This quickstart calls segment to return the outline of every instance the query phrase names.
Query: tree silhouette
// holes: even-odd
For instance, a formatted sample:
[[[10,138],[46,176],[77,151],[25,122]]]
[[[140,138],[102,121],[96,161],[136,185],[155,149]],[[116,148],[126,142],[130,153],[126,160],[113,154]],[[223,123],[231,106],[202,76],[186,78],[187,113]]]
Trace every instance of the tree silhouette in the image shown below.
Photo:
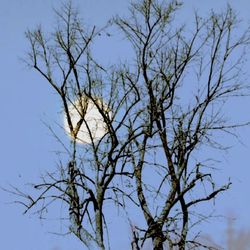
[[[151,239],[155,250],[163,249],[164,245],[169,249],[199,249],[208,247],[201,243],[197,237],[189,236],[194,226],[199,225],[203,217],[197,217],[197,208],[200,203],[211,202],[221,193],[230,187],[230,181],[220,186],[214,183],[212,162],[203,155],[211,147],[220,150],[226,147],[217,140],[218,135],[227,134],[234,134],[234,129],[248,124],[230,123],[223,115],[223,107],[232,97],[245,95],[247,87],[241,78],[246,46],[250,43],[249,30],[240,33],[237,29],[239,24],[235,14],[229,5],[223,13],[217,14],[213,10],[207,18],[202,18],[195,12],[192,30],[176,22],[178,12],[183,3],[177,1],[137,0],[130,5],[130,15],[126,18],[116,17],[108,24],[119,28],[134,50],[134,60],[130,63],[109,66],[103,65],[94,57],[91,49],[96,39],[106,28],[98,29],[94,26],[89,30],[82,24],[78,14],[70,3],[64,4],[61,10],[55,12],[59,20],[57,29],[48,36],[44,34],[41,27],[26,33],[30,46],[28,64],[41,74],[60,98],[62,107],[71,136],[71,146],[63,145],[67,154],[67,159],[61,162],[56,172],[45,174],[40,184],[35,183],[34,188],[38,190],[38,196],[34,198],[15,189],[17,193],[23,197],[21,201],[26,207],[26,211],[36,207],[39,213],[45,212],[51,203],[60,201],[68,208],[69,228],[88,248],[109,249],[109,244],[104,235],[104,228],[108,231],[107,216],[103,206],[108,202],[113,201],[112,206],[132,207],[144,216],[145,228],[133,226],[132,249],[141,249],[147,239]],[[90,103],[96,107],[105,125],[105,134],[96,140],[86,118],[86,111]],[[90,143],[80,144],[79,134],[83,125],[87,127]],[[79,114],[79,121],[73,125],[70,108],[72,104]]]
[[[136,138],[133,142],[132,149],[132,160],[136,182],[136,193],[148,227],[144,230],[138,229],[142,234],[142,243],[146,238],[151,238],[155,249],[163,249],[163,243],[167,241],[169,249],[177,248],[182,249],[189,247],[204,247],[197,241],[188,239],[188,234],[194,222],[193,213],[197,208],[197,204],[212,200],[220,193],[228,189],[231,182],[216,188],[210,167],[198,155],[209,147],[224,149],[215,138],[218,133],[231,133],[233,128],[241,126],[240,124],[229,124],[225,119],[222,112],[224,103],[236,95],[243,96],[245,85],[240,81],[241,70],[239,66],[244,62],[242,56],[235,57],[235,53],[244,53],[244,48],[249,42],[249,29],[236,37],[234,32],[237,26],[237,18],[229,5],[224,13],[217,14],[212,11],[209,17],[204,19],[195,14],[195,24],[192,32],[187,32],[182,25],[178,30],[174,22],[175,13],[181,5],[178,1],[162,2],[148,0],[132,4],[130,15],[127,19],[117,18],[116,22],[134,48],[136,60],[137,85],[144,94],[142,98],[145,104],[148,124],[147,129],[140,139]],[[131,120],[130,131],[135,129],[135,122]],[[152,144],[155,146],[150,150],[147,146]],[[152,182],[148,179],[156,174]],[[142,174],[149,170],[150,175]]]

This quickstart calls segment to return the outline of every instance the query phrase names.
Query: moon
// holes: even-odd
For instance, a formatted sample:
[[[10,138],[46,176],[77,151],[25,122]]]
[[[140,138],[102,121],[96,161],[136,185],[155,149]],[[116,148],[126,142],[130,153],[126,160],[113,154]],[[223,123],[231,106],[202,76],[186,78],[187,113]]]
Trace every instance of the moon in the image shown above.
[[[99,140],[106,134],[107,130],[107,126],[102,116],[97,107],[97,105],[103,109],[106,113],[108,109],[107,105],[99,98],[95,98],[95,101],[93,101],[87,97],[82,97],[81,104],[79,100],[78,100],[73,103],[68,107],[71,120],[74,129],[76,128],[77,124],[80,120],[82,115],[84,115],[84,120],[81,126],[76,138],[76,142],[82,144],[88,144],[95,142]],[[70,130],[65,112],[64,114],[64,128],[66,132],[70,137],[74,139]],[[111,111],[109,111],[109,117],[111,117]],[[92,140],[91,138],[92,135]]]

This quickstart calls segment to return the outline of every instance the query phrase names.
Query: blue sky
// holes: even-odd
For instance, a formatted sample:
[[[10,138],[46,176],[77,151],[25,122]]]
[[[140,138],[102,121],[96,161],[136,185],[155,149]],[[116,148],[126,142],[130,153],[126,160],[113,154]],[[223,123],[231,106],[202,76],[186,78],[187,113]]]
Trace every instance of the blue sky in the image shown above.
[[[29,189],[25,183],[34,182],[44,171],[49,170],[53,171],[57,158],[55,152],[60,147],[43,122],[53,126],[56,122],[61,122],[60,106],[56,95],[45,81],[35,72],[27,68],[21,59],[25,56],[28,46],[24,33],[28,28],[33,28],[40,24],[49,30],[53,28],[55,21],[52,8],[60,6],[61,1],[51,0],[2,0],[0,11],[0,38],[1,72],[0,93],[1,120],[0,127],[1,166],[0,185],[5,187],[12,184]],[[63,225],[55,219],[58,215],[58,211],[52,211],[49,215],[49,219],[45,221],[40,220],[30,214],[22,216],[23,207],[9,203],[14,199],[4,192],[0,192],[0,245],[0,249],[19,250],[77,250],[84,249],[74,236],[60,237],[48,232],[60,232]],[[218,181],[223,180],[231,175],[233,185],[230,191],[220,196],[216,203],[216,213],[224,215],[234,214],[237,219],[237,226],[250,228],[250,203],[248,194],[250,170],[249,162],[250,144],[249,140],[250,134],[250,128],[240,129],[240,134],[245,145],[243,146],[232,140],[226,141],[234,145],[228,153],[221,156],[223,160],[222,169],[217,174]],[[128,1],[124,0],[72,0],[78,7],[86,23],[101,25],[110,17],[115,14],[125,14]],[[193,0],[187,0],[184,6],[183,16],[179,17],[181,21],[189,21],[193,9],[198,9],[201,15],[208,13],[209,9],[221,10],[226,6],[227,0],[211,0],[207,1]],[[97,52],[102,59],[109,58],[113,61],[122,58],[126,48],[121,51],[120,47],[124,41],[114,39],[115,43],[110,39],[99,45]],[[227,109],[227,116],[237,121],[250,120],[250,114],[247,109],[250,105],[250,96],[249,98],[239,99]],[[239,16],[245,23],[249,23],[250,2],[246,0],[231,1],[229,1],[236,10]],[[223,232],[226,226],[225,220],[220,219],[204,226],[210,233],[214,231],[214,222],[216,226],[214,237]],[[118,249],[120,242],[118,233],[115,241],[114,250]],[[129,233],[125,224],[123,232]],[[250,69],[250,62],[245,66]],[[128,248],[124,242],[124,250]],[[118,220],[114,226],[119,224]]]

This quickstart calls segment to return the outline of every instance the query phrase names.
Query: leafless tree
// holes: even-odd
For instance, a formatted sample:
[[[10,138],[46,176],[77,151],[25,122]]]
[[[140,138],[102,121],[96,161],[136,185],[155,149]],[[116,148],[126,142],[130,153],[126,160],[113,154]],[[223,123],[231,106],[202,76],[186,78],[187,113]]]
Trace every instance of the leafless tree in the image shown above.
[[[237,222],[237,218],[233,217],[235,216],[230,215],[227,219],[227,223],[226,230],[219,235],[221,235],[220,239],[215,240],[213,239],[214,235],[203,235],[202,240],[203,244],[209,245],[215,247],[213,248],[219,250],[230,249],[228,250],[239,249],[246,250],[249,248],[250,240],[250,232],[248,228],[238,228],[235,226],[235,222]]]
[[[63,5],[62,9],[56,12],[58,19],[58,28],[47,36],[40,27],[26,33],[30,46],[28,64],[41,74],[54,90],[60,99],[71,137],[70,147],[62,143],[68,157],[60,162],[57,171],[43,175],[41,183],[33,186],[38,192],[37,198],[14,189],[18,195],[24,197],[21,201],[26,207],[26,211],[34,209],[43,214],[52,203],[60,201],[68,208],[70,230],[89,248],[97,247],[101,249],[110,248],[103,231],[108,228],[104,206],[110,200],[114,206],[132,206],[143,214],[146,224],[145,228],[133,227],[133,241],[130,245],[136,249],[142,248],[146,239],[152,239],[154,250],[162,250],[165,244],[169,249],[189,249],[207,247],[201,243],[197,237],[189,236],[193,227],[201,222],[206,215],[197,217],[197,207],[200,203],[212,201],[217,195],[230,187],[230,182],[217,187],[212,176],[213,166],[202,153],[211,147],[219,150],[224,148],[217,139],[217,135],[224,133],[234,134],[234,129],[247,124],[229,123],[223,115],[223,105],[233,97],[244,95],[247,87],[241,80],[241,66],[244,62],[245,48],[250,43],[249,30],[240,34],[235,30],[239,24],[235,15],[229,5],[224,13],[217,14],[212,11],[208,18],[201,18],[195,13],[191,28],[176,22],[178,9],[183,5],[178,1],[137,0],[130,5],[130,16],[126,18],[116,17],[110,22],[121,30],[134,50],[134,60],[128,65],[103,66],[93,55],[92,49],[95,39],[103,30],[95,27],[87,29],[70,3]],[[105,134],[96,140],[86,118],[87,107],[92,104],[97,108],[105,125]],[[79,134],[83,125],[87,127],[90,144],[79,144]],[[71,110],[76,109],[80,117],[78,122],[74,125]]]
[[[116,24],[124,33],[134,50],[136,64],[130,71],[137,75],[138,82],[134,83],[141,91],[141,102],[145,108],[142,121],[147,126],[142,137],[136,137],[131,146],[131,156],[134,173],[136,192],[147,226],[138,230],[141,234],[141,245],[148,238],[152,239],[154,249],[162,249],[165,241],[169,249],[206,248],[198,239],[187,237],[193,226],[199,222],[201,218],[195,219],[198,204],[214,200],[218,194],[228,189],[231,185],[230,181],[224,185],[218,187],[214,182],[211,166],[202,153],[207,152],[210,147],[220,150],[225,148],[216,137],[220,134],[234,134],[234,129],[247,124],[230,123],[223,115],[223,105],[234,96],[242,96],[246,94],[247,86],[242,80],[242,67],[244,63],[244,54],[250,40],[248,29],[240,34],[237,28],[239,24],[235,14],[229,5],[223,13],[217,14],[212,10],[208,18],[202,18],[195,14],[192,28],[181,25],[178,29],[177,16],[178,10],[181,6],[180,1],[170,1],[142,0],[132,4],[130,10],[130,16],[126,18],[117,17]],[[132,132],[140,121],[130,120],[130,128]]]
[[[249,248],[250,240],[250,233],[249,229],[236,229],[234,223],[235,222],[233,218],[229,218],[228,220],[227,233],[226,231],[227,241],[227,249],[231,250],[235,249],[239,249],[246,250]]]
[[[20,202],[26,206],[26,212],[36,208],[38,213],[43,214],[53,202],[61,201],[64,205],[68,206],[68,215],[70,223],[70,232],[74,233],[89,249],[95,248],[104,249],[109,244],[104,242],[104,230],[107,226],[103,210],[104,202],[111,200],[117,201],[117,192],[123,192],[118,187],[114,188],[112,183],[114,178],[124,175],[132,177],[132,172],[126,171],[126,164],[129,158],[128,147],[133,139],[140,135],[141,131],[131,133],[126,128],[127,117],[133,117],[134,107],[139,101],[139,94],[131,78],[125,79],[124,67],[113,66],[108,68],[102,67],[92,56],[91,49],[94,39],[104,30],[93,27],[88,30],[81,22],[80,18],[70,2],[63,5],[61,10],[56,11],[58,26],[55,32],[47,36],[39,26],[36,30],[26,32],[30,47],[27,63],[43,76],[54,90],[60,99],[71,139],[71,143],[69,147],[57,137],[62,144],[68,156],[65,161],[61,161],[56,172],[48,173],[42,177],[42,183],[33,186],[40,193],[35,198],[16,189],[15,192],[27,200]],[[86,113],[89,105],[94,106],[101,116],[100,122],[104,124],[105,134],[96,140],[93,130],[89,125],[86,117]],[[86,125],[90,143],[80,144],[83,139],[79,135],[82,125]],[[72,116],[73,110],[77,112],[80,118],[75,125]]]

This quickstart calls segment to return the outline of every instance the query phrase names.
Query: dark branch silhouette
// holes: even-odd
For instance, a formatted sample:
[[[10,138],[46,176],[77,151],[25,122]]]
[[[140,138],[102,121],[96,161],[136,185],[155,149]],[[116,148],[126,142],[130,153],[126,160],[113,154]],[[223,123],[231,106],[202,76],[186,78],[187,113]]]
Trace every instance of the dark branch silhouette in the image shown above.
[[[201,18],[196,12],[192,28],[177,23],[178,12],[182,5],[179,1],[137,0],[130,5],[130,13],[127,18],[115,17],[109,24],[119,28],[132,46],[134,53],[134,60],[129,64],[103,65],[93,56],[92,46],[103,32],[112,39],[113,35],[106,31],[108,25],[100,30],[96,27],[88,28],[83,25],[78,14],[70,3],[63,5],[61,10],[56,11],[58,26],[52,34],[46,35],[41,27],[25,32],[30,46],[27,63],[39,73],[59,97],[65,117],[71,140],[69,145],[63,145],[67,155],[60,163],[56,171],[45,173],[40,182],[33,185],[38,194],[34,198],[14,187],[11,192],[22,198],[18,201],[26,207],[25,213],[30,210],[36,210],[42,217],[55,202],[62,202],[69,225],[69,231],[75,235],[90,249],[109,249],[109,244],[104,234],[109,228],[105,205],[112,200],[112,209],[118,206],[125,209],[129,206],[143,215],[145,222],[145,228],[133,227],[131,247],[136,250],[142,249],[145,242],[150,239],[155,250],[170,249],[193,249],[210,248],[200,242],[198,238],[191,236],[193,226],[198,224],[195,214],[200,203],[211,202],[221,193],[229,189],[231,181],[220,186],[214,182],[214,170],[204,155],[211,148],[219,150],[227,148],[217,140],[218,135],[228,134],[235,135],[234,130],[249,123],[232,123],[223,116],[224,104],[233,97],[246,95],[247,86],[241,77],[246,47],[250,42],[249,30],[239,33],[237,17],[229,5],[223,13],[218,14],[212,11],[207,18]],[[96,139],[86,117],[88,107],[92,104],[100,115],[105,131],[101,138]],[[91,143],[85,143],[79,135],[84,125]],[[79,119],[75,125],[70,109],[75,109],[79,115]]]

